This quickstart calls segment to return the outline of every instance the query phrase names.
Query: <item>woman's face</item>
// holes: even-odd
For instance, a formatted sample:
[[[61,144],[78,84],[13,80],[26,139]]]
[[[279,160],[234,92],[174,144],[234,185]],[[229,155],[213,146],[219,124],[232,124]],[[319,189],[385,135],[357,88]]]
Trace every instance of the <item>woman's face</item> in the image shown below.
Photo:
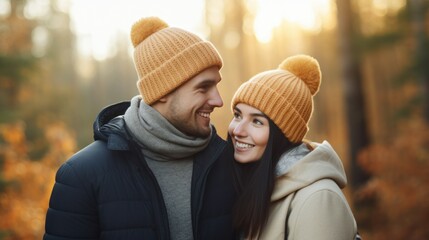
[[[234,109],[234,117],[229,125],[228,132],[231,137],[234,147],[234,157],[237,162],[246,163],[258,161],[262,156],[267,144],[269,137],[269,121],[267,116],[257,109],[244,103],[238,103]]]

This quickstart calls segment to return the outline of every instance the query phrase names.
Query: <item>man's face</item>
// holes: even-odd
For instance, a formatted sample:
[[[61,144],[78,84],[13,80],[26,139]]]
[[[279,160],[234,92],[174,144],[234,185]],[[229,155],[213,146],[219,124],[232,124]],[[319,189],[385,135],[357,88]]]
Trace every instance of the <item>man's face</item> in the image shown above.
[[[215,107],[220,107],[224,105],[217,88],[217,84],[221,81],[221,76],[218,67],[214,66],[207,69],[195,76],[165,97],[165,101],[166,107],[162,115],[180,131],[190,136],[205,138],[209,136],[211,131],[210,126],[210,115],[213,111]]]

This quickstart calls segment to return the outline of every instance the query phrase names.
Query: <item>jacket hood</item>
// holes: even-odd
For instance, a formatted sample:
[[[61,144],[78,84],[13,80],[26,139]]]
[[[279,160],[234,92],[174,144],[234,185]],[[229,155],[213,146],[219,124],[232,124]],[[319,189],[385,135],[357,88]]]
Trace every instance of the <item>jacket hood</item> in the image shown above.
[[[93,126],[94,140],[100,140],[104,141],[108,143],[108,148],[115,150],[128,150],[129,148],[127,141],[124,119],[123,121],[123,115],[130,105],[130,101],[125,101],[127,102],[122,102],[111,105],[105,108],[99,113],[94,122]]]
[[[293,163],[293,164],[284,174],[277,177],[272,196],[270,201],[275,201],[284,197],[321,179],[333,179],[340,188],[344,188],[346,186],[347,182],[346,176],[342,162],[337,154],[330,144],[326,140],[322,143],[312,143],[316,148],[312,151],[297,151],[301,154],[298,160]],[[280,158],[279,164],[283,159],[288,157],[287,153]],[[294,155],[295,159],[298,156]]]

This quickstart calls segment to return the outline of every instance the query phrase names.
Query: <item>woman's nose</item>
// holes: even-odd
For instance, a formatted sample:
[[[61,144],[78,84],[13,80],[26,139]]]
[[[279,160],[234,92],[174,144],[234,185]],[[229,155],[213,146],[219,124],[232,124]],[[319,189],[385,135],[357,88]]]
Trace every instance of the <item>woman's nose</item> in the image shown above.
[[[245,128],[245,123],[241,122],[237,124],[234,129],[233,134],[236,136],[241,137],[245,137],[247,135],[246,126]]]

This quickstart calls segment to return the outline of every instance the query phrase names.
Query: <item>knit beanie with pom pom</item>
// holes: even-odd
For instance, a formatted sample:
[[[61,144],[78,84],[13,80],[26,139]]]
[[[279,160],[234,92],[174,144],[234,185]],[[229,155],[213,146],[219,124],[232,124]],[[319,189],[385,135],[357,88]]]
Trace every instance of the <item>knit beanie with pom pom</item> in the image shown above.
[[[223,64],[221,56],[213,45],[209,42],[202,39],[195,34],[179,28],[170,27],[162,20],[156,17],[150,17],[146,18],[142,18],[133,25],[131,31],[131,38],[134,48],[134,62],[138,77],[137,86],[145,104],[150,105],[171,92],[178,87],[205,69],[214,66],[221,68]]]
[[[233,97],[232,102],[232,110],[239,103],[244,103],[258,109],[266,115],[281,129],[283,133],[291,142],[296,143],[301,142],[308,131],[308,123],[313,110],[313,96],[318,92],[321,81],[321,71],[317,60],[307,55],[295,55],[284,60],[276,70],[271,70],[260,73],[254,76],[249,80],[241,85]]]

